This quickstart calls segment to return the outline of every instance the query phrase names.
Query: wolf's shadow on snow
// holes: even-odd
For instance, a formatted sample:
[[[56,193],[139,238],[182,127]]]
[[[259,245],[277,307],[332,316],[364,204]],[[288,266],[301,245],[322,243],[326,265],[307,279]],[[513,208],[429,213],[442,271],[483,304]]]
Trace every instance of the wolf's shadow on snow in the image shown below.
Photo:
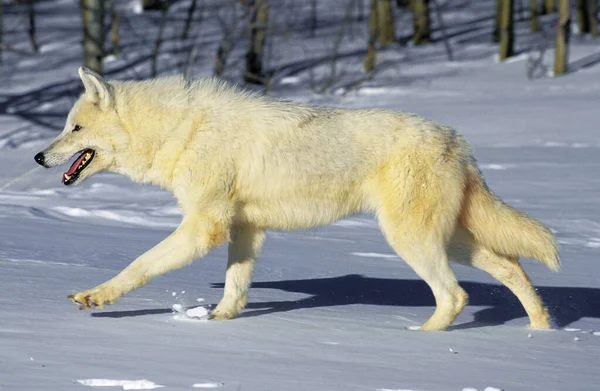
[[[299,300],[262,302],[250,302],[240,317],[251,317],[302,309],[340,306],[354,304],[407,307],[432,307],[432,314],[435,302],[430,289],[424,281],[413,279],[400,279],[374,278],[353,274],[329,278],[259,282],[252,283],[252,289],[274,289],[287,292],[300,293],[310,296]],[[502,324],[511,320],[527,316],[519,301],[505,286],[475,282],[459,281],[469,295],[469,305],[487,307],[476,312],[472,321],[452,326],[451,330],[465,329]],[[600,289],[576,287],[547,287],[537,287],[538,292],[546,304],[556,327],[562,328],[584,317],[600,318]],[[96,317],[118,318],[170,313],[172,309],[149,309],[130,311],[108,311],[91,314]],[[224,283],[215,283],[210,286],[216,288],[224,288]]]
[[[298,300],[290,301],[250,302],[240,317],[250,317],[302,309],[357,304],[408,307],[431,307],[435,307],[435,301],[430,289],[424,281],[413,279],[399,279],[375,278],[352,274],[329,278],[264,282],[253,282],[252,289],[275,289],[283,291],[306,294],[311,296]],[[511,320],[527,316],[518,299],[505,286],[476,282],[458,281],[469,295],[469,305],[487,307],[476,312],[472,321],[450,327],[455,330],[502,324]],[[536,288],[547,306],[555,326],[562,328],[584,317],[600,318],[600,289],[594,288],[541,286]],[[211,285],[216,288],[221,288],[225,285],[221,283]]]

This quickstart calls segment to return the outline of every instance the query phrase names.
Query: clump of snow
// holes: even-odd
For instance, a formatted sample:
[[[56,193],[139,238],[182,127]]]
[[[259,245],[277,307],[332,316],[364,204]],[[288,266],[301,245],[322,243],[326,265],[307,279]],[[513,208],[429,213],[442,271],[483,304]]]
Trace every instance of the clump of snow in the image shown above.
[[[141,380],[123,380],[101,379],[86,379],[82,380],[77,380],[77,382],[83,385],[95,387],[120,387],[124,390],[146,390],[164,387],[153,382],[145,379]]]
[[[185,312],[186,316],[190,318],[195,318],[200,319],[205,318],[207,317],[209,313],[207,309],[203,306],[199,306],[194,308],[188,309]]]
[[[172,309],[173,311],[178,313],[182,313],[184,312],[183,307],[181,304],[173,304]]]
[[[280,82],[281,85],[295,85],[299,83],[300,82],[300,78],[296,76],[289,76],[281,79]]]
[[[212,383],[197,383],[193,384],[192,388],[216,388],[220,387],[224,385],[224,383],[214,383],[210,382]]]
[[[194,320],[208,320],[209,311],[206,307],[200,306],[192,308],[186,309],[180,304],[173,304],[172,309],[175,315],[175,319]]]
[[[512,164],[481,164],[480,167],[481,169],[496,170],[505,170],[516,167],[516,165]]]
[[[600,241],[597,240],[599,239],[593,239],[593,240],[588,242],[585,246],[589,248],[600,248]]]

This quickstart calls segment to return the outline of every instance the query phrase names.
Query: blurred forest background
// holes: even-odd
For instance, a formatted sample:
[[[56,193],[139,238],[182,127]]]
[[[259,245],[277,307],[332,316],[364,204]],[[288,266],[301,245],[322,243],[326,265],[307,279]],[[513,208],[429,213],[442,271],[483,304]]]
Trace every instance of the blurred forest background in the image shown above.
[[[569,47],[575,41],[589,47],[598,44],[598,0],[209,0],[1,0],[0,5],[0,113],[20,117],[43,127],[59,127],[66,111],[81,88],[76,77],[76,67],[83,64],[107,77],[138,79],[181,72],[188,77],[218,76],[270,93],[276,89],[283,94],[302,89],[316,94],[345,95],[374,82],[386,85],[421,83],[446,71],[438,68],[426,75],[402,75],[407,64],[418,64],[424,69],[432,63],[459,64],[494,57],[496,62],[524,61],[523,78],[532,80],[567,74],[600,63],[600,54],[594,51],[575,61],[569,60]]]
[[[277,79],[277,70],[269,66],[278,46],[285,46],[292,35],[306,37],[304,50],[310,51],[318,32],[327,34],[321,40],[330,45],[329,60],[333,79],[342,41],[356,39],[356,35],[363,35],[364,51],[363,67],[365,74],[372,74],[378,66],[378,50],[399,50],[408,45],[424,45],[442,41],[450,61],[455,58],[456,46],[461,44],[459,37],[474,30],[485,36],[479,25],[485,20],[473,20],[458,31],[452,20],[444,20],[448,13],[472,7],[486,7],[493,24],[487,38],[498,46],[498,59],[503,62],[518,53],[516,44],[522,32],[516,26],[527,21],[530,31],[528,36],[538,36],[536,50],[543,51],[550,45],[556,47],[552,71],[556,75],[568,73],[568,50],[571,30],[581,35],[598,36],[598,0],[498,0],[492,1],[470,0],[139,0],[80,0],[81,43],[84,49],[82,63],[99,73],[103,73],[103,62],[110,56],[118,56],[130,49],[132,36],[152,48],[150,55],[145,58],[150,64],[150,77],[163,72],[182,71],[188,74],[195,68],[197,57],[212,58],[214,75],[222,76],[230,72],[241,72],[244,82],[268,86]],[[40,51],[40,40],[46,43],[49,37],[36,26],[47,17],[49,7],[62,1],[42,0],[2,0],[0,4],[0,61],[5,52],[31,57]],[[216,22],[220,32],[218,47],[212,54],[203,48],[207,34],[216,34],[206,28]],[[178,55],[179,66],[174,69],[171,63],[161,61],[164,49]],[[28,42],[15,45],[2,39],[14,34],[27,35]],[[318,27],[337,26],[338,32],[324,31]],[[242,47],[245,52],[243,59],[233,53]],[[179,44],[176,52],[165,47],[169,44]],[[141,15],[148,19],[145,23],[132,15]],[[577,24],[571,27],[572,14]],[[542,65],[533,61],[532,68]],[[178,28],[168,28],[175,23]]]

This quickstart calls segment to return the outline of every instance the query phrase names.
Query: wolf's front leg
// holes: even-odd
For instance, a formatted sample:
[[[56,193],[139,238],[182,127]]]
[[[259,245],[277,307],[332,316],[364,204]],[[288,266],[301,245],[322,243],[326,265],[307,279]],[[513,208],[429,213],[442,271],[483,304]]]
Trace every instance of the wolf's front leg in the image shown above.
[[[211,314],[210,319],[221,320],[231,319],[238,315],[240,311],[244,308],[247,302],[247,294],[253,271],[255,261],[264,240],[264,231],[258,229],[249,225],[235,226],[230,230],[231,240],[229,247],[227,271],[223,298],[215,309]]]
[[[112,304],[123,295],[143,285],[152,278],[188,264],[196,257],[203,256],[213,248],[225,242],[228,238],[228,231],[227,224],[214,219],[185,219],[179,227],[170,235],[157,245],[139,257],[115,277],[92,289],[68,296],[82,308],[96,307],[101,309],[106,304]]]

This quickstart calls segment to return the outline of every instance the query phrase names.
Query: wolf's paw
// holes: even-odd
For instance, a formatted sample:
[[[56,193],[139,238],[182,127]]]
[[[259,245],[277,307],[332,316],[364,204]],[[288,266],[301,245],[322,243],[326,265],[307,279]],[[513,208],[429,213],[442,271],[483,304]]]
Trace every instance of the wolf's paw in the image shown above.
[[[214,309],[216,310],[212,311],[208,318],[210,320],[229,320],[235,318],[237,314],[234,314],[230,312],[224,311],[219,311],[218,309]]]
[[[550,329],[551,327],[550,321],[546,318],[539,318],[541,319],[536,319],[531,321],[530,324],[530,328],[535,329]]]
[[[121,295],[120,290],[113,287],[101,285],[95,288],[68,296],[74,303],[78,305],[80,309],[94,308],[103,309],[105,304],[112,304],[118,300]]]
[[[213,311],[209,317],[209,319],[214,320],[226,320],[235,319],[245,306],[247,301],[247,297],[245,295],[239,298],[233,298],[225,296]]]
[[[532,313],[529,318],[530,322],[530,328],[535,329],[551,329],[550,317],[548,313],[547,308],[542,306]]]

